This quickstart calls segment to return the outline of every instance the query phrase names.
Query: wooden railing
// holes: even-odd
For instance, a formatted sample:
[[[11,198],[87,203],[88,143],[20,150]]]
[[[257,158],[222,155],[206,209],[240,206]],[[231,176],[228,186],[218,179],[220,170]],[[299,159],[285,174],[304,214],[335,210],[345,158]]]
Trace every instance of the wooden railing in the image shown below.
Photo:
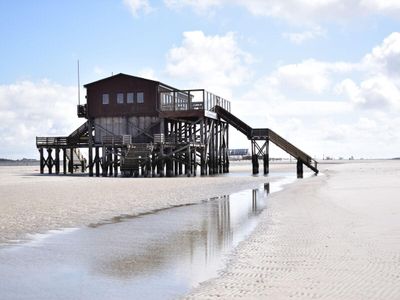
[[[230,101],[223,98],[207,91],[203,89],[193,89],[191,90],[179,90],[161,91],[159,92],[160,98],[160,103],[159,107],[161,111],[179,111],[202,110],[206,110],[211,111],[216,105],[220,106],[226,110],[230,112],[231,106]]]
[[[68,146],[68,138],[66,137],[36,137],[36,144],[38,148],[42,147],[59,146]]]

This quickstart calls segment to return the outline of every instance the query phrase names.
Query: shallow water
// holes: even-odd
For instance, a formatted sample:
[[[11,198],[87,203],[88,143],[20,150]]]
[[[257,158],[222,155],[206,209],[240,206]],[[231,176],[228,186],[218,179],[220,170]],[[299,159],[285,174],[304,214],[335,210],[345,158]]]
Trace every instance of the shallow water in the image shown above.
[[[267,205],[267,194],[281,189],[282,185],[295,181],[292,175],[281,180],[261,187],[255,190],[248,190],[207,200],[199,204],[177,207],[137,217],[120,217],[84,228],[49,232],[48,234],[36,235],[32,242],[0,248],[0,299],[167,299],[179,297],[203,281],[216,276],[226,263],[227,256],[237,244],[250,234],[257,224],[258,216]]]

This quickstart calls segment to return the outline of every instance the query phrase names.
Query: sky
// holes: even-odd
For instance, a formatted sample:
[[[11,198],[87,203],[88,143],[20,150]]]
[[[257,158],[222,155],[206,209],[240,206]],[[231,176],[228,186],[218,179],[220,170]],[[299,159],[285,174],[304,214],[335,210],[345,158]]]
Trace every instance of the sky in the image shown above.
[[[157,80],[181,89],[203,88],[230,100],[233,113],[253,127],[272,129],[315,158],[331,157],[380,158],[400,157],[400,0],[187,0],[91,0],[0,1],[0,156],[1,158],[38,158],[35,142],[35,136],[66,136],[85,120],[76,117],[76,107],[78,100],[77,59],[80,63],[81,101],[85,102],[83,85],[118,73],[124,73]],[[251,143],[232,128],[230,148],[247,148]],[[285,156],[272,147],[271,156]]]

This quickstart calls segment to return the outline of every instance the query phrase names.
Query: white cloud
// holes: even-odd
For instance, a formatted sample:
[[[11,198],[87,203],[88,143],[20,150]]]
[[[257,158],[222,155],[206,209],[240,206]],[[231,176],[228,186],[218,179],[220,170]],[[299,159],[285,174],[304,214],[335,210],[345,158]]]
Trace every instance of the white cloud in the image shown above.
[[[204,0],[200,1],[196,0],[164,0],[164,4],[165,3],[167,7],[174,9],[181,9],[185,7],[186,6],[192,7],[196,12],[198,12],[202,13],[209,10],[210,8],[214,8],[222,5],[224,1],[218,0]]]
[[[357,62],[330,62],[308,59],[295,64],[282,65],[255,82],[250,90],[232,105],[233,112],[253,126],[272,128],[300,148],[312,155],[339,156],[348,157],[352,156],[369,158],[376,157],[396,157],[400,148],[400,137],[398,133],[400,104],[400,76],[395,67],[400,57],[398,46],[400,34],[392,33],[378,45]]]
[[[152,8],[148,0],[123,0],[123,2],[130,10],[133,16],[137,17],[139,14],[139,12],[148,13],[152,11]]]
[[[283,33],[283,37],[287,39],[293,43],[299,45],[307,41],[309,41],[326,35],[326,31],[324,30],[319,26],[315,26],[307,30],[300,32],[289,32]]]
[[[357,68],[358,65],[344,62],[332,62],[334,63],[318,61],[314,59],[308,59],[296,64],[290,64],[281,66],[269,76],[269,81],[275,85],[279,85],[280,87],[298,90],[300,89],[306,91],[318,94],[321,94],[330,89],[332,82],[331,78],[333,74],[346,73],[351,71]]]
[[[166,71],[169,76],[180,79],[184,79],[192,88],[206,87],[212,92],[218,93],[223,97],[228,98],[231,94],[231,88],[242,84],[251,77],[248,67],[252,60],[251,56],[240,49],[237,43],[236,37],[234,33],[228,33],[225,35],[206,36],[202,31],[183,32],[183,40],[181,45],[171,48],[167,55],[167,62]]]
[[[369,11],[383,13],[396,16],[397,14],[397,18],[400,11],[400,2],[397,0],[361,0],[360,2],[360,6]]]
[[[234,0],[230,1],[226,0],[208,0],[204,1],[186,0],[163,0],[168,7],[179,8],[186,6],[192,7],[193,9],[202,11],[215,9],[224,5],[235,5],[242,6],[255,16],[264,16],[284,19],[292,23],[299,23],[314,24],[319,22],[328,20],[335,21],[344,21],[349,20],[357,16],[373,15],[380,14],[398,16],[400,12],[400,2],[396,0],[284,0]]]
[[[77,118],[76,113],[77,92],[76,87],[67,87],[45,80],[38,82],[24,81],[8,85],[0,85],[0,118],[2,121],[0,124],[0,157],[6,157],[16,158],[37,156],[35,141],[36,136],[49,136],[68,135],[83,121]]]
[[[381,74],[369,78],[363,81],[358,85],[351,80],[347,79],[340,83],[337,88],[339,94],[346,94],[352,102],[358,106],[368,109],[382,110],[393,109],[400,110],[400,90],[399,86],[395,84],[393,80]]]
[[[382,72],[388,75],[393,76],[400,77],[400,32],[394,32],[384,39],[381,45],[377,46],[368,54],[363,58],[363,63],[367,69],[372,72]]]

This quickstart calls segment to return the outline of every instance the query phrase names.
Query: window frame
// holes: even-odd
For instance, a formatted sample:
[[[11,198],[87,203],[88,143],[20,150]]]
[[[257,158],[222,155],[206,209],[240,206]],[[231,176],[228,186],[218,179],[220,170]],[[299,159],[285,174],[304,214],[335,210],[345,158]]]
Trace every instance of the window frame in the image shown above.
[[[102,104],[105,105],[109,105],[110,103],[110,97],[109,93],[103,93],[102,96]]]
[[[127,104],[134,104],[135,102],[135,93],[133,92],[127,92]],[[129,101],[129,96],[132,95],[132,99],[133,100]]]
[[[117,104],[124,104],[124,93],[120,92],[118,94],[117,92],[117,97],[116,101],[117,99]],[[120,96],[122,96],[122,101],[120,101]]]
[[[144,92],[136,92],[136,102],[139,104],[143,104],[144,102],[145,97],[144,96]],[[140,102],[139,99],[140,99],[139,96],[140,95],[142,96]]]

